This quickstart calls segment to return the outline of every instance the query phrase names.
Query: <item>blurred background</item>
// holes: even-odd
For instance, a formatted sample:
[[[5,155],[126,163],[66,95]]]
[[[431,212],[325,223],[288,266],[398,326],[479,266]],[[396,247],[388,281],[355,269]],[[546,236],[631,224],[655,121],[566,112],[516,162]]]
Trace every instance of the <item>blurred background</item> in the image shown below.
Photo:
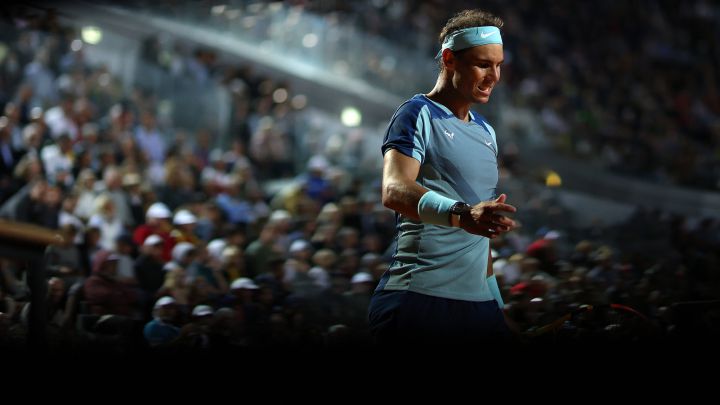
[[[69,242],[46,249],[48,343],[58,350],[88,348],[116,351],[230,351],[274,348],[320,348],[370,345],[365,314],[373,289],[392,259],[395,215],[380,204],[381,144],[390,116],[405,99],[431,90],[437,76],[437,35],[447,19],[460,10],[481,7],[504,18],[505,65],[491,103],[474,108],[495,126],[500,148],[501,191],[516,208],[521,229],[493,242],[494,267],[506,301],[505,311],[521,341],[654,341],[717,336],[720,329],[720,121],[720,5],[711,1],[452,1],[159,1],[30,3],[0,5],[0,217],[57,229]],[[0,346],[25,348],[30,303],[25,262],[0,257]]]

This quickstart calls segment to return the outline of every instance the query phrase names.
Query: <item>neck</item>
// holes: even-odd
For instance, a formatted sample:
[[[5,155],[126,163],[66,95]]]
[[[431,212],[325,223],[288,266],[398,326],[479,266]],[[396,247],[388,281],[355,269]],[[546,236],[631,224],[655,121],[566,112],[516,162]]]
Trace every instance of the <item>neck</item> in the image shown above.
[[[470,120],[469,113],[471,104],[462,98],[462,97],[451,84],[444,74],[441,74],[438,78],[435,86],[426,96],[432,100],[445,106],[459,119],[466,122]]]

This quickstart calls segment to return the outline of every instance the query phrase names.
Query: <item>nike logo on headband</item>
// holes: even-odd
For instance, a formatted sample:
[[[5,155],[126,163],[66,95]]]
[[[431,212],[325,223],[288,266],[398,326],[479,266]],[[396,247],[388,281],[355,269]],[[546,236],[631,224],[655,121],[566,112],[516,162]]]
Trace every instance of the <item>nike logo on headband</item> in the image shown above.
[[[484,33],[480,33],[480,37],[483,39],[484,39],[497,33],[497,31],[491,31],[493,32]]]

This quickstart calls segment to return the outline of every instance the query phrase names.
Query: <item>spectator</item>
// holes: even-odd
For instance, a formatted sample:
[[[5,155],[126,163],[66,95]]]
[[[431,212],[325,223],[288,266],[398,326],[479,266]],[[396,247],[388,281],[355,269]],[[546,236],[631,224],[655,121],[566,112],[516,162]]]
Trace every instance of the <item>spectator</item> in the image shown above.
[[[98,315],[104,315],[109,314],[129,317],[134,314],[134,306],[138,300],[135,292],[121,283],[117,281],[117,267],[118,255],[106,250],[98,252],[93,259],[92,274],[85,283],[84,287],[85,297],[88,302],[91,313]]]
[[[84,282],[84,266],[82,252],[78,246],[74,242],[77,231],[74,225],[70,224],[66,224],[59,228],[64,241],[63,245],[52,245],[47,248],[45,257],[48,274],[62,279],[67,290],[76,283],[80,283]]]
[[[149,297],[153,297],[163,284],[165,275],[163,269],[164,263],[162,255],[164,241],[159,235],[150,235],[145,240],[141,248],[141,253],[135,262],[135,272],[139,286]]]
[[[214,311],[212,307],[207,305],[198,305],[193,308],[191,321],[182,327],[180,333],[180,338],[177,344],[188,349],[205,350],[210,349],[210,329],[213,319]]]
[[[95,209],[93,214],[90,218],[88,222],[89,227],[93,227],[100,230],[100,239],[99,243],[102,248],[108,250],[116,250],[116,239],[124,232],[124,227],[119,216],[116,213],[114,202],[108,194],[100,194],[95,201]]]
[[[14,170],[21,157],[21,152],[15,149],[12,145],[11,134],[9,130],[6,117],[0,117],[0,203],[5,201],[11,194],[14,190],[13,177]]]
[[[157,165],[161,166],[164,164],[166,151],[166,143],[163,135],[158,128],[155,114],[151,111],[146,111],[141,112],[141,121],[135,131],[135,136],[141,149],[147,154],[148,159],[152,165]]]
[[[165,264],[164,268],[165,272],[165,277],[163,285],[158,294],[172,296],[176,301],[183,315],[187,313],[190,303],[190,296],[192,284],[186,269],[174,261],[172,261]]]
[[[165,296],[158,299],[154,306],[153,313],[153,319],[144,326],[144,336],[148,344],[154,348],[167,346],[173,343],[180,335],[180,328],[174,325],[178,318],[178,312],[175,300],[171,297]]]
[[[320,288],[324,290],[330,288],[330,275],[334,270],[334,266],[338,256],[331,249],[321,249],[312,256],[312,260],[315,265],[308,271],[308,275],[313,279],[315,284]]]
[[[344,321],[347,326],[351,327],[358,336],[361,336],[369,341],[369,331],[367,323],[367,314],[370,303],[370,299],[377,284],[370,273],[360,272],[351,277],[351,290],[344,293],[343,294],[346,311],[344,315]]]
[[[130,287],[134,287],[138,285],[138,281],[136,277],[134,265],[135,246],[130,235],[124,232],[116,238],[116,255],[118,256],[117,275],[117,281]]]
[[[62,202],[61,210],[58,219],[58,225],[61,227],[68,224],[73,226],[75,230],[75,236],[72,242],[76,245],[82,244],[84,239],[84,230],[85,226],[82,220],[75,215],[75,211],[77,206],[78,198],[77,194],[70,192],[72,193],[67,193]]]
[[[116,214],[123,225],[129,227],[134,226],[134,221],[129,202],[129,196],[123,188],[122,182],[123,180],[123,175],[117,168],[109,167],[104,170],[103,178],[104,193],[110,198],[112,199]]]
[[[193,213],[186,209],[182,209],[177,211],[173,218],[174,229],[170,233],[171,237],[175,243],[184,242],[189,242],[198,247],[201,243],[200,239],[194,234],[195,227],[197,223],[197,219]]]
[[[278,254],[278,252],[274,246],[274,242],[277,234],[274,225],[266,224],[261,231],[258,239],[250,243],[245,251],[248,262],[248,271],[250,278],[263,273],[265,273],[268,269],[268,262],[272,256]]]
[[[83,220],[89,219],[94,210],[94,202],[99,193],[95,191],[95,184],[96,178],[94,172],[90,169],[83,169],[79,174],[74,189],[78,196],[74,214]]]
[[[160,202],[156,202],[149,206],[146,212],[146,222],[136,228],[133,234],[133,241],[138,245],[142,245],[148,236],[154,234],[159,236],[164,240],[163,251],[163,260],[168,261],[171,259],[171,254],[174,244],[170,235],[171,227],[169,220],[173,215],[166,205]]]

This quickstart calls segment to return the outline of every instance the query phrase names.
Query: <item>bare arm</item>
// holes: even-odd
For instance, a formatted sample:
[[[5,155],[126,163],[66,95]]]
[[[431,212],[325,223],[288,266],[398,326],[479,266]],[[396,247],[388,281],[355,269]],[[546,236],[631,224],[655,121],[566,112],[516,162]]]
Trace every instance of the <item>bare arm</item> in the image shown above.
[[[418,213],[418,203],[423,195],[429,190],[421,186],[415,181],[419,173],[420,164],[416,159],[407,156],[393,149],[386,151],[384,158],[382,189],[382,201],[384,206],[393,210],[406,217],[416,220],[420,220]],[[499,198],[493,201],[484,201],[473,206],[472,210],[461,217],[459,226],[468,232],[494,239],[502,233],[510,231],[516,227],[515,222],[499,212],[516,212],[515,207],[505,203],[506,195],[502,194]]]
[[[393,149],[389,149],[384,156],[384,160],[382,186],[382,202],[384,206],[393,210],[409,218],[416,220],[420,220],[417,209],[418,203],[420,199],[428,190],[416,183],[416,179],[419,173],[420,167],[420,162],[413,158],[407,156]]]

